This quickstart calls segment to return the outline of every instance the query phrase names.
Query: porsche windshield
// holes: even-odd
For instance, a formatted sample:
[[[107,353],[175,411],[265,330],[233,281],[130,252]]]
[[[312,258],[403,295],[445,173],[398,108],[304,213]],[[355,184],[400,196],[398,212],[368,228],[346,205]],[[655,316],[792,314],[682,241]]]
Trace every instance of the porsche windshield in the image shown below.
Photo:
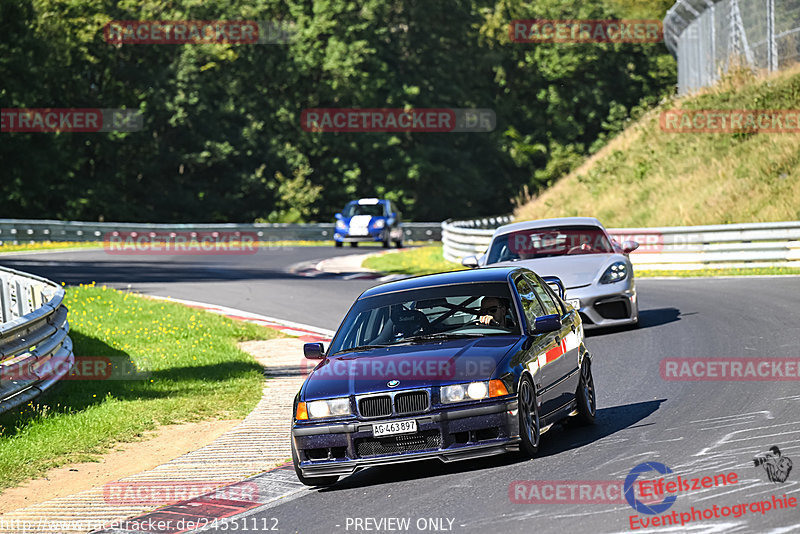
[[[343,216],[348,218],[354,216],[359,215],[380,216],[384,215],[383,204],[350,204],[345,207],[342,213]]]
[[[605,232],[597,226],[570,226],[568,227],[552,227],[521,230],[499,236],[493,240],[488,255],[487,264],[510,261],[569,255],[586,254],[609,254],[615,252]]]
[[[351,309],[331,345],[329,354],[361,348],[427,341],[447,338],[516,334],[520,333],[518,317],[507,282],[461,284],[388,293],[358,300]]]

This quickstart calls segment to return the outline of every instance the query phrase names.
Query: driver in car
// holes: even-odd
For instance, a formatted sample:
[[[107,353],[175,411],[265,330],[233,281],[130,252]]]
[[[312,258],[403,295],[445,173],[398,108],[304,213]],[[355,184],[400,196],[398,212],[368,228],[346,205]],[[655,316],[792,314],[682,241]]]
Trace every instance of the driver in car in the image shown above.
[[[481,305],[479,313],[479,322],[482,324],[491,325],[506,326],[506,315],[509,308],[506,299],[494,297],[484,297],[481,302]]]

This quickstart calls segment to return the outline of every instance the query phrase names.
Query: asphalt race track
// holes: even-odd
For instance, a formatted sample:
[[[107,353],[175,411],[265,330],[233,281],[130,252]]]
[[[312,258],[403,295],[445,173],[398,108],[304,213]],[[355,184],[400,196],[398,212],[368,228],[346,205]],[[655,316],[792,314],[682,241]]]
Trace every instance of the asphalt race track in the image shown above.
[[[543,436],[539,456],[531,461],[512,454],[477,461],[443,464],[437,461],[372,468],[360,472],[327,489],[304,489],[251,514],[251,525],[277,525],[277,531],[309,533],[352,532],[632,532],[629,516],[649,519],[715,507],[722,508],[788,496],[800,499],[800,390],[796,381],[668,381],[661,378],[658,363],[667,357],[777,357],[798,360],[800,277],[723,279],[639,280],[641,328],[588,335],[586,345],[594,355],[594,375],[598,396],[597,424],[591,428],[555,427]],[[112,256],[100,251],[1,256],[0,264],[71,284],[94,281],[145,293],[204,301],[334,330],[354,298],[376,281],[327,277],[307,278],[286,271],[291,265],[355,251],[350,249],[315,248],[266,249],[253,256]],[[736,484],[679,494],[672,508],[660,516],[637,514],[627,502],[604,504],[569,503],[564,497],[537,504],[511,502],[509,489],[516,480],[558,481],[623,480],[637,464],[653,461],[665,464],[683,478],[699,478],[734,471]],[[786,509],[747,512],[740,517],[704,519],[681,526],[646,528],[647,532],[800,532],[800,506]],[[753,458],[775,445],[797,465],[784,483],[769,482],[764,468],[754,466]],[[407,528],[390,517],[409,521]]]

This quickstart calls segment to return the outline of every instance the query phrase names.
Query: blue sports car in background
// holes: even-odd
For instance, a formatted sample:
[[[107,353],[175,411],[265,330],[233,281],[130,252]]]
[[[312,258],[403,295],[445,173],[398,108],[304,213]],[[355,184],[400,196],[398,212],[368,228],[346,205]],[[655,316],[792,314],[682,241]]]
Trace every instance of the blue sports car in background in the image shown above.
[[[436,458],[446,462],[470,459],[520,449],[530,456],[537,454],[541,435],[555,422],[570,417],[581,423],[594,423],[596,407],[590,355],[583,343],[581,316],[556,293],[564,287],[555,279],[556,292],[533,271],[519,267],[502,267],[428,275],[384,284],[367,290],[354,302],[326,352],[320,342],[304,345],[305,358],[322,360],[307,378],[295,399],[291,433],[293,462],[299,480],[306,485],[325,486],[360,469],[376,465]]]
[[[348,242],[353,248],[363,241],[381,241],[386,249],[393,241],[398,248],[402,248],[403,236],[400,213],[391,201],[374,198],[363,198],[348,203],[341,213],[337,213],[334,234],[334,242],[337,247],[341,247],[343,243]]]

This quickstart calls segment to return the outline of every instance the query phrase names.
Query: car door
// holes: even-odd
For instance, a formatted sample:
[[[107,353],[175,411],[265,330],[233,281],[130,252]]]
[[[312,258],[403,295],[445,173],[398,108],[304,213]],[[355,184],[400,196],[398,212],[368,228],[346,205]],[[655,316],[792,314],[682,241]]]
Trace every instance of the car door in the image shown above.
[[[535,275],[525,273],[525,276],[539,299],[547,315],[556,314],[561,318],[562,328],[558,331],[553,339],[553,345],[549,345],[546,357],[548,364],[549,380],[553,389],[554,405],[551,409],[556,409],[572,401],[577,390],[578,380],[579,336],[574,315],[575,311],[569,311],[552,292],[545,282]]]
[[[527,357],[523,363],[532,373],[535,385],[542,404],[542,415],[553,409],[556,402],[556,392],[550,385],[557,373],[552,368],[552,362],[548,362],[547,353],[556,346],[555,339],[559,333],[533,334],[533,327],[535,319],[546,314],[543,305],[536,295],[529,282],[523,275],[515,279],[515,284],[522,306],[522,310],[525,316],[526,326],[530,341],[526,346]]]

